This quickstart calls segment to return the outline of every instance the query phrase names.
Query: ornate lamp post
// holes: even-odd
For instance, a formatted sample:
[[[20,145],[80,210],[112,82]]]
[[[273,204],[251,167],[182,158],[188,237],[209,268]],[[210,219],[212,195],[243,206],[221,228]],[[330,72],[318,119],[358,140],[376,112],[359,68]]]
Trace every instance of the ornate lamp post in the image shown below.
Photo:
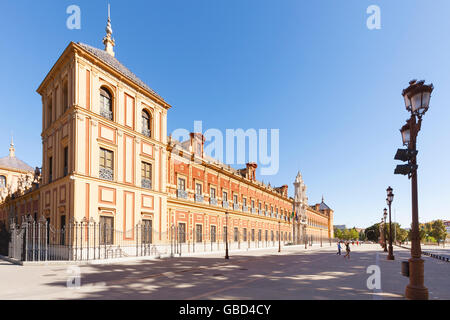
[[[402,174],[407,175],[411,180],[412,206],[411,245],[411,257],[409,260],[410,281],[406,288],[405,293],[407,299],[419,299],[428,300],[428,290],[424,285],[424,262],[421,258],[421,251],[419,233],[418,198],[417,183],[417,159],[416,140],[421,127],[422,118],[428,109],[432,92],[434,88],[432,84],[426,85],[421,81],[412,80],[409,84],[409,87],[403,90],[402,95],[403,95],[406,109],[410,112],[411,116],[405,125],[400,129],[402,136],[403,144],[408,147],[406,150],[398,149],[395,160],[408,161],[408,164],[396,166],[395,174]]]
[[[387,190],[387,197],[386,199],[389,209],[389,253],[387,259],[390,260],[394,260],[393,248],[392,241],[392,233],[391,214],[391,205],[393,201],[394,196],[393,191],[393,189],[389,186]]]
[[[383,211],[384,223],[383,233],[384,237],[384,252],[388,252],[387,247],[387,233],[386,226],[387,214],[387,210],[385,207]]]
[[[279,245],[278,252],[281,252],[281,237],[280,226],[281,222],[279,220],[278,223],[279,228],[278,233]]]
[[[226,224],[225,241],[225,259],[229,259],[228,246],[228,212],[225,212],[226,218]]]

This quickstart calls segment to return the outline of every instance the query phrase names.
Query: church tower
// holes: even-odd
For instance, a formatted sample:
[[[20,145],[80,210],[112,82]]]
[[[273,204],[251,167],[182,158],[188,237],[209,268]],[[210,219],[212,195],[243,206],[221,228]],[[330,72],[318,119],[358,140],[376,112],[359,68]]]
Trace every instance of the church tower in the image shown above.
[[[297,244],[301,242],[303,237],[306,233],[306,212],[308,205],[308,199],[306,195],[306,190],[307,188],[302,178],[302,176],[299,171],[294,182],[294,213],[295,215],[293,223],[294,229],[294,238]]]

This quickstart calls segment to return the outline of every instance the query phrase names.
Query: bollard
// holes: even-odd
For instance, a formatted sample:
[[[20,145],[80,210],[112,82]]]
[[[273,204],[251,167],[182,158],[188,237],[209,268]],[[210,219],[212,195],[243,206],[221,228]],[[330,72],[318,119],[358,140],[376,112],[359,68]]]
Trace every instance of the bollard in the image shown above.
[[[408,277],[409,277],[409,261],[402,261],[401,269],[402,273],[403,276]]]

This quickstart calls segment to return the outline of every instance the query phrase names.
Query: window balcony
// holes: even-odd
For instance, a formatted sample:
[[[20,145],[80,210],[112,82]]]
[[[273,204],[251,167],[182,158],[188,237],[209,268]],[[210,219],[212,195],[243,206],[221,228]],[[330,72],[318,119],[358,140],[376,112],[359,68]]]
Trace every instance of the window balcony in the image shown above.
[[[260,209],[259,209],[258,213],[259,215],[263,215],[264,213],[264,211]]]
[[[229,206],[229,205],[228,201],[223,201],[222,204],[223,209],[224,208],[228,208]]]
[[[148,189],[152,189],[152,184],[150,179],[145,178],[141,178],[141,187],[144,188]]]
[[[147,137],[151,137],[151,131],[147,128],[143,127],[145,128],[142,128],[142,134]]]
[[[217,199],[215,198],[210,198],[209,202],[210,204],[211,205],[217,205]]]
[[[188,194],[187,191],[179,189],[177,191],[177,197],[179,198],[186,199],[188,198]]]
[[[257,213],[257,209],[255,208],[251,208],[251,213]]]
[[[100,168],[99,173],[99,177],[102,179],[110,181],[113,181],[113,170],[108,168]]]
[[[101,108],[100,111],[100,115],[105,118],[111,120],[113,120],[113,115],[112,111],[109,110],[105,108]]]
[[[203,195],[199,194],[195,194],[195,202],[203,203],[204,199]]]
[[[233,210],[237,210],[236,211],[240,209],[240,207],[238,203],[233,203]]]
[[[242,209],[242,211],[247,212],[248,211],[248,207],[247,206],[243,206]]]

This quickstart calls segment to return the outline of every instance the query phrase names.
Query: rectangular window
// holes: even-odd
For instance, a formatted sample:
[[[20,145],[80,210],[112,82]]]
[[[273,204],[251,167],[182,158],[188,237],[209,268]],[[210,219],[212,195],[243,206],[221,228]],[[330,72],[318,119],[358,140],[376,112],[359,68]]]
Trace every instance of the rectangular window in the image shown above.
[[[268,230],[265,230],[265,240],[267,243],[268,239]]]
[[[141,235],[141,239],[142,243],[147,244],[151,244],[152,242],[152,220],[143,220],[142,222]]]
[[[64,177],[67,176],[68,172],[68,147],[65,147],[63,153],[64,154],[63,159],[63,175]]]
[[[255,241],[255,231],[253,228],[251,231],[251,241]]]
[[[255,208],[255,204],[254,200],[251,200],[251,207],[254,208]]]
[[[223,202],[227,202],[228,201],[227,196],[227,192],[225,191],[223,191]]]
[[[113,217],[110,217],[100,216],[100,233],[99,235],[100,239],[100,244],[103,245],[109,245],[113,244],[114,238],[114,228]]]
[[[243,228],[243,241],[246,242],[247,240],[247,228]]]
[[[247,199],[245,198],[243,198],[243,206],[246,207],[247,205]]]
[[[259,210],[261,210],[262,206],[262,204],[260,201],[258,205]]]
[[[179,223],[178,226],[178,237],[179,243],[185,243],[186,241],[186,224],[184,223]]]
[[[211,187],[210,190],[210,197],[213,199],[217,198],[216,197],[216,189]]]
[[[235,193],[235,195],[233,195],[233,200],[234,204],[237,204],[238,202],[238,197]]]
[[[67,80],[66,80],[63,85],[63,110],[65,111],[69,108],[68,93],[68,85]]]
[[[198,183],[196,183],[196,194],[198,195],[202,195],[202,184]]]
[[[150,163],[142,162],[141,165],[141,185],[143,188],[150,189],[152,188],[152,166]]]
[[[210,239],[211,237],[211,242],[216,242],[216,227],[215,225],[211,225],[211,234]]]
[[[202,239],[202,225],[197,224],[196,227],[196,242],[200,242],[204,241]]]
[[[178,178],[178,190],[185,191],[185,179],[181,178]]]
[[[239,231],[237,227],[235,227],[234,230],[234,241],[237,242],[239,241]]]
[[[52,182],[53,174],[52,175],[53,171],[53,159],[51,156],[49,159],[49,183]]]
[[[258,232],[258,241],[261,241],[261,229],[259,229]]]
[[[272,229],[271,234],[271,241],[274,241],[274,233]]]
[[[100,178],[112,181],[114,176],[113,159],[113,151],[111,151],[106,149],[100,148],[99,174]]]

